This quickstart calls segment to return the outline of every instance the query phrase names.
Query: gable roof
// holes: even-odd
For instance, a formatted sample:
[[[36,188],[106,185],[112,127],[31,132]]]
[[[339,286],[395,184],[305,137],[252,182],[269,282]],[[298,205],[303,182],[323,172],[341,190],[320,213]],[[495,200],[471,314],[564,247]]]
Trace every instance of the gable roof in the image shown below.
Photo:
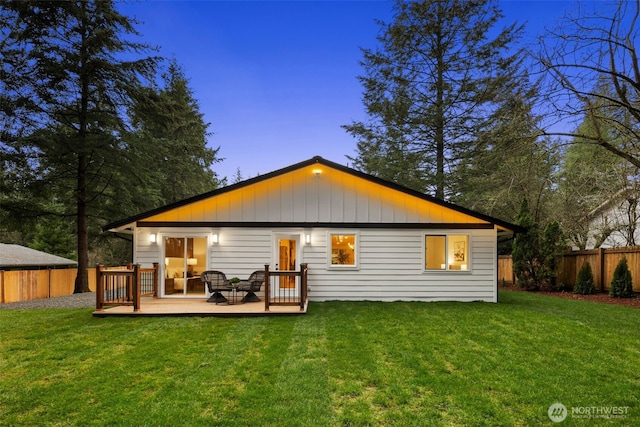
[[[146,226],[153,225],[162,226],[179,225],[204,226],[209,225],[226,226],[256,226],[283,225],[282,218],[270,221],[256,215],[257,199],[261,199],[279,190],[281,184],[276,178],[285,183],[287,187],[296,187],[295,191],[308,191],[320,194],[319,190],[314,187],[309,177],[311,171],[317,178],[329,171],[333,186],[324,192],[324,197],[331,197],[331,190],[339,185],[349,190],[349,203],[354,204],[353,198],[357,198],[366,192],[365,197],[376,198],[381,203],[412,205],[407,210],[425,209],[427,205],[439,211],[439,219],[444,215],[451,219],[447,221],[424,220],[433,215],[426,215],[422,212],[411,212],[416,221],[396,221],[382,220],[373,224],[369,221],[362,221],[357,218],[333,220],[328,220],[320,215],[310,216],[305,212],[303,221],[296,221],[295,214],[288,213],[286,225],[311,227],[316,226],[365,226],[428,227],[429,222],[437,222],[440,226],[444,222],[453,227],[466,228],[489,226],[496,226],[503,231],[514,232],[523,230],[519,226],[456,205],[316,156],[315,157],[279,170],[145,212],[114,222],[103,227],[104,231],[122,231],[135,225]],[[245,197],[245,209],[240,208],[233,213],[229,213],[229,205],[240,205]],[[290,207],[299,201],[293,195],[284,195]],[[214,211],[218,213],[212,221],[206,214]],[[240,222],[235,219],[242,216]]]
[[[48,267],[71,266],[77,265],[76,261],[39,251],[16,244],[6,244],[0,243],[0,268],[38,267]]]

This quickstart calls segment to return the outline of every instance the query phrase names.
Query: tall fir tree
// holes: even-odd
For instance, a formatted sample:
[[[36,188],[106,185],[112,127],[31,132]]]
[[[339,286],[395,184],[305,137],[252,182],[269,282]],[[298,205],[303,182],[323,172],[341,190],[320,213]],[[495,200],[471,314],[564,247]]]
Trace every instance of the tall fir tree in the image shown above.
[[[162,76],[162,87],[151,86],[144,89],[145,96],[138,98],[128,112],[134,128],[127,138],[133,154],[148,160],[141,176],[145,177],[147,187],[156,189],[160,204],[170,203],[215,189],[223,183],[212,169],[213,165],[221,160],[217,157],[219,148],[208,148],[209,127],[210,123],[206,123],[183,70],[175,61],[171,61],[166,72]]]
[[[150,47],[130,40],[137,34],[132,20],[118,13],[112,1],[93,0],[73,2],[42,1],[38,2],[5,1],[0,4],[0,11],[4,24],[0,45],[2,52],[3,101],[6,114],[2,121],[4,175],[2,184],[8,187],[2,194],[29,193],[30,199],[17,204],[5,198],[0,205],[18,215],[24,214],[24,206],[33,211],[43,207],[42,196],[55,194],[75,219],[77,243],[78,271],[74,292],[88,292],[88,264],[90,221],[105,198],[116,193],[112,185],[115,178],[127,174],[127,153],[121,138],[127,126],[124,108],[136,96],[142,81],[150,80],[154,75],[157,58],[144,56]],[[19,176],[19,181],[4,177]]]
[[[363,103],[369,118],[367,122],[354,122],[343,127],[358,140],[357,155],[351,158],[357,168],[421,191],[435,193],[436,197],[443,199],[455,191],[451,186],[450,175],[462,158],[462,154],[486,125],[495,108],[494,100],[501,91],[511,92],[516,81],[514,77],[521,57],[520,52],[509,53],[509,49],[523,28],[514,24],[489,37],[502,15],[495,2],[456,0],[425,0],[421,1],[400,1],[396,3],[394,21],[390,24],[381,24],[380,50],[363,50],[364,75],[359,78],[364,87]]]
[[[534,106],[538,98],[534,87],[528,87],[526,73],[522,77],[521,85],[516,92],[500,94],[496,99],[498,107],[490,118],[490,122],[486,128],[479,132],[475,141],[463,155],[463,160],[456,171],[457,193],[453,200],[458,203],[487,214],[514,221],[517,217],[522,199],[527,197],[535,221],[544,221],[549,212],[553,188],[552,178],[559,161],[558,152],[549,149],[549,140],[540,137],[539,119],[534,112]]]

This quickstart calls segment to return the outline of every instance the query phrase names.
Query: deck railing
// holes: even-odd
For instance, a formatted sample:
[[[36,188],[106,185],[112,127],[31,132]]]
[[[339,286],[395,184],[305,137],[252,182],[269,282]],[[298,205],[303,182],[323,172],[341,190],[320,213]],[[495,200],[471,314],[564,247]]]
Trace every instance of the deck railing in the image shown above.
[[[152,296],[157,297],[158,287],[158,263],[154,263],[152,268],[142,268],[139,264],[120,267],[115,267],[107,268],[102,265],[98,265],[96,269],[96,309],[101,312],[105,306],[132,305],[135,311],[139,311],[140,307],[140,300],[141,296]]]
[[[307,298],[308,288],[308,264],[300,264],[300,271],[270,271],[268,263],[265,267],[265,311],[269,311],[269,306],[285,306],[298,305],[303,312]]]

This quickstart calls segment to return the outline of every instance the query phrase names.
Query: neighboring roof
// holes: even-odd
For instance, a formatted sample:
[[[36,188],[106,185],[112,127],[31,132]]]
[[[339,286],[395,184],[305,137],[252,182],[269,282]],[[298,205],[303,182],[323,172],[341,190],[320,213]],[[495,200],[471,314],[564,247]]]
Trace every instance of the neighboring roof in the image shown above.
[[[39,251],[15,244],[6,244],[0,243],[0,268],[35,267],[51,267],[77,265],[76,261]]]
[[[103,227],[103,231],[119,231],[138,222],[184,206],[218,196],[274,178],[304,168],[316,165],[322,165],[385,187],[398,192],[406,194],[475,218],[495,225],[504,229],[516,232],[524,231],[521,227],[453,204],[382,179],[344,166],[327,160],[318,156],[276,171],[262,175],[225,187],[164,206],[114,222]]]

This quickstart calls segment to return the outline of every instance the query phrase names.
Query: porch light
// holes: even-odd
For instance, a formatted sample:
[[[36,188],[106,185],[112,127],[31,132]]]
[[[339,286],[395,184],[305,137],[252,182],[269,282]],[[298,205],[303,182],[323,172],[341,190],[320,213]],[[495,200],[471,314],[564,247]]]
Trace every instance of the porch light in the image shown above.
[[[214,233],[212,236],[212,241],[215,245],[216,244],[219,242],[219,237],[217,233]]]
[[[305,233],[305,244],[309,245],[311,242],[311,235],[307,233],[306,235]]]
[[[149,239],[150,243],[156,243],[156,239],[157,237],[155,233],[151,233],[149,236]]]

